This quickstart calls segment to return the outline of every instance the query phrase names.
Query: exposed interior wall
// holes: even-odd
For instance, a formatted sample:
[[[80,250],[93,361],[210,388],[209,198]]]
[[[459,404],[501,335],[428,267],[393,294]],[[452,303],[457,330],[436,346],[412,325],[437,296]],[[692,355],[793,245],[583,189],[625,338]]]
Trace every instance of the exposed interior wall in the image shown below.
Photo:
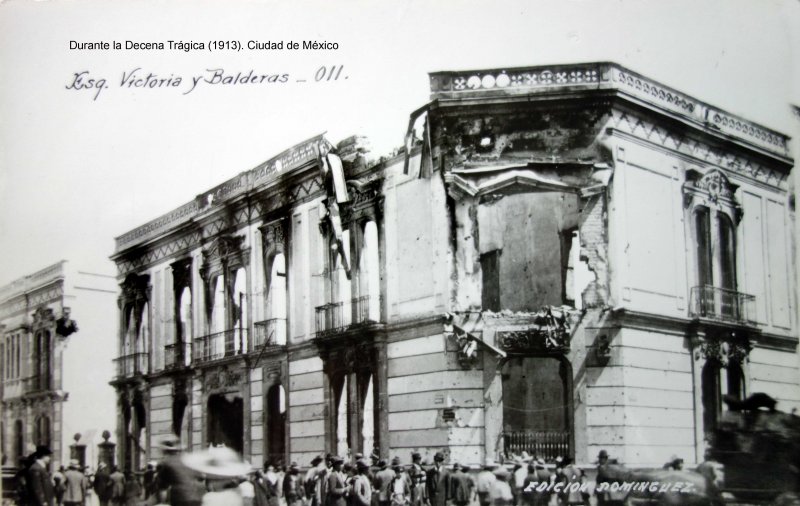
[[[567,261],[571,244],[570,231],[577,230],[579,218],[579,203],[576,193],[552,192],[532,192],[506,196],[496,201],[479,205],[478,213],[479,252],[484,260],[494,251],[498,251],[496,272],[498,279],[495,286],[499,289],[499,308],[514,311],[534,311],[546,305],[559,306],[565,303],[565,288]],[[487,273],[483,273],[483,280],[487,279]],[[485,294],[488,287],[484,287]]]

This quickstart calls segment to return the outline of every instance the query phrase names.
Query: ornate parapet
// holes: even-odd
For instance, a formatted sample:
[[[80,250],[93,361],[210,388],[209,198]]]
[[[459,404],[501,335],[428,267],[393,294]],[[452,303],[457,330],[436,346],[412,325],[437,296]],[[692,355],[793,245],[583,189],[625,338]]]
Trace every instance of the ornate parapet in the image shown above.
[[[523,328],[511,330],[498,330],[496,334],[496,341],[500,349],[510,353],[528,353],[532,352],[561,353],[569,353],[570,343],[570,327],[567,313],[547,307],[535,315],[532,323]]]
[[[616,64],[607,62],[573,64],[429,73],[431,98],[442,101],[484,97],[493,99],[508,97],[580,91],[608,90],[623,93],[632,99],[658,107],[726,136],[733,137],[784,158],[789,156],[788,137],[780,133],[709,105],[679,91],[647,78]]]

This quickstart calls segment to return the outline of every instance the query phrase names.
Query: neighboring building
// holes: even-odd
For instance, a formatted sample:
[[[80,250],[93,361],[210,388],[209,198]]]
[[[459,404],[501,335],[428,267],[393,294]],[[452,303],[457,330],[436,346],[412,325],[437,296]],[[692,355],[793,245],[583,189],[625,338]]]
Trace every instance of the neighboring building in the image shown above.
[[[18,279],[0,289],[0,355],[2,362],[2,452],[4,465],[15,466],[39,444],[49,445],[53,452],[53,469],[68,462],[70,458],[77,458],[87,465],[96,467],[98,458],[97,446],[104,430],[114,430],[115,392],[108,384],[114,350],[109,338],[115,334],[115,316],[113,310],[116,289],[114,276],[76,270],[65,260],[34,273]]]
[[[257,463],[267,458],[306,463],[318,453],[377,453],[384,457],[445,450],[451,459],[470,463],[526,451],[550,459],[566,454],[588,464],[602,447],[630,465],[660,465],[675,452],[690,462],[702,459],[706,436],[724,408],[722,395],[741,397],[760,390],[776,397],[784,411],[800,406],[794,266],[790,259],[794,218],[786,184],[792,167],[785,137],[607,62],[546,67],[431,73],[431,103],[411,115],[424,140],[391,159],[368,163],[364,140],[355,136],[334,146],[321,136],[308,140],[198,196],[194,200],[118,238],[115,255],[121,286],[116,387],[121,408],[118,423],[121,461],[134,468],[157,455],[156,437],[174,431],[191,449],[226,443]]]

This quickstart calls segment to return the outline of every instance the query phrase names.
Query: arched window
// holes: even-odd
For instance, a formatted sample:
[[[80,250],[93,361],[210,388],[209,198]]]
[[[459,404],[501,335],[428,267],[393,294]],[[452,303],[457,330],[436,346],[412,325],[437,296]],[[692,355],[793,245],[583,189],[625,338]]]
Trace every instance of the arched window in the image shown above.
[[[691,237],[694,253],[693,269],[695,282],[691,292],[691,316],[720,320],[737,321],[747,320],[747,310],[744,306],[752,297],[737,293],[736,258],[736,225],[739,214],[739,207],[734,198],[735,188],[719,170],[712,170],[701,176],[695,171],[689,171],[684,189],[691,218]]]
[[[285,450],[286,420],[286,397],[284,389],[281,384],[276,384],[268,389],[266,397],[266,418],[267,440],[267,452],[268,460],[275,462],[284,458]]]

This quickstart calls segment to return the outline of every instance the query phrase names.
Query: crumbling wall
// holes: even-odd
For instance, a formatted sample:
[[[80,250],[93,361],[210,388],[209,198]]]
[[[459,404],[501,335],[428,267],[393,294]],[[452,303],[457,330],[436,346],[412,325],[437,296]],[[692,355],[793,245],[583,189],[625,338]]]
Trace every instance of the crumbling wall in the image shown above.
[[[609,303],[609,277],[606,208],[606,200],[605,193],[601,193],[584,200],[583,205],[579,230],[581,244],[580,257],[581,261],[585,261],[590,271],[594,273],[595,279],[582,291],[583,308],[601,307]]]

